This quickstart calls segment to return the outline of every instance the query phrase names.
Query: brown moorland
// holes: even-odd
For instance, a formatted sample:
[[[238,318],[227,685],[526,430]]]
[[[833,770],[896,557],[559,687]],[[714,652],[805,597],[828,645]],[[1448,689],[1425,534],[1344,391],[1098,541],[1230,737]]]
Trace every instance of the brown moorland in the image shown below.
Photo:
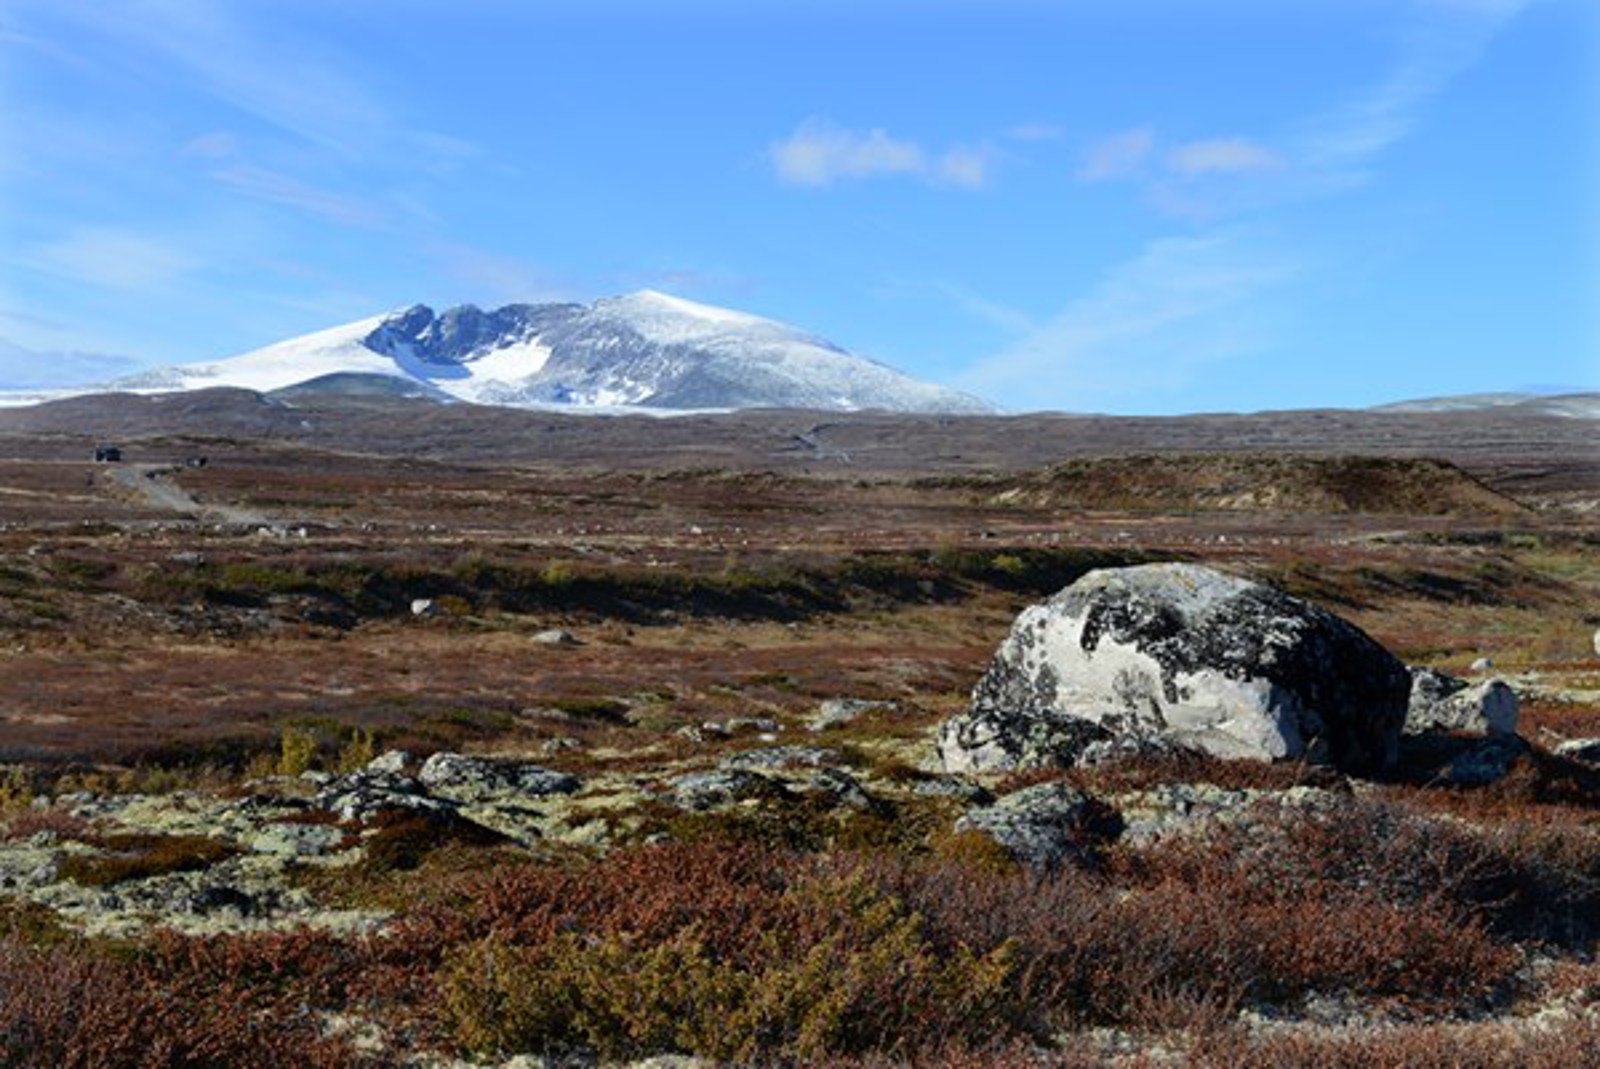
[[[612,1063],[677,1052],[728,1064],[875,1066],[1576,1066],[1600,1064],[1600,771],[1554,752],[1564,740],[1599,735],[1600,473],[1583,421],[1319,413],[1161,421],[1049,418],[957,421],[773,413],[614,422],[469,409],[227,397],[216,404],[98,399],[0,416],[0,1058],[5,1066],[422,1065],[421,1057],[593,1056]],[[1373,783],[1312,767],[1169,758],[988,778],[970,787],[995,793],[1061,779],[1133,815],[1178,795],[1241,815],[1193,834],[1112,841],[1057,872],[1033,872],[952,824],[969,802],[938,775],[930,737],[965,698],[1016,611],[1095,567],[1189,559],[1264,579],[1348,617],[1405,659],[1465,675],[1483,657],[1519,691],[1529,753],[1484,788],[1448,787],[1413,769]],[[514,813],[467,806],[447,816],[336,811],[317,792],[387,748],[514,755],[582,782]],[[825,748],[869,798],[854,808],[809,791],[803,771],[730,806],[688,811],[670,804],[672,783],[768,746]],[[878,702],[846,724],[811,732],[820,703],[839,697]],[[125,445],[126,465],[86,463],[84,426]]]

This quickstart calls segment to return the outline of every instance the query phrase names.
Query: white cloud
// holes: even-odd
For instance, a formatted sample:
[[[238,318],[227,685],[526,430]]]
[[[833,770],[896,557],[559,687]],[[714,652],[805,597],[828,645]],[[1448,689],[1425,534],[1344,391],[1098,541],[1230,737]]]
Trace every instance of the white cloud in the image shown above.
[[[1052,406],[1081,409],[1134,399],[1151,390],[1180,388],[1203,366],[1264,346],[1265,327],[1249,310],[1254,302],[1292,277],[1296,269],[1286,258],[1241,232],[1223,232],[1197,237],[1163,238],[1149,243],[1138,256],[1110,270],[1093,291],[1068,303],[1060,313],[1004,350],[978,363],[959,378],[958,385],[1021,408]]]
[[[78,282],[115,289],[142,290],[156,289],[173,283],[198,265],[198,261],[168,240],[132,231],[108,227],[80,227],[58,239],[38,245],[19,259],[24,266]]]
[[[1225,174],[1277,169],[1285,164],[1282,157],[1264,146],[1242,137],[1232,137],[1188,142],[1175,147],[1166,153],[1165,164],[1170,171],[1186,177],[1214,174]]]
[[[983,189],[991,179],[998,154],[990,143],[953,147],[936,153],[913,141],[892,136],[880,127],[858,132],[814,116],[802,122],[790,136],[769,145],[768,157],[779,179],[788,185],[827,187],[843,180],[858,180],[882,177],[911,177],[939,186],[970,190]]]
[[[1154,145],[1154,132],[1149,126],[1142,126],[1108,136],[1090,147],[1077,174],[1079,180],[1085,182],[1098,182],[1135,177],[1141,173]]]
[[[927,155],[919,144],[890,137],[883,129],[873,129],[864,133],[842,128],[823,119],[811,118],[802,123],[789,137],[771,144],[770,157],[780,179],[790,184],[821,187],[830,185],[843,178],[857,179],[883,175],[922,174],[927,170]]]
[[[978,189],[986,185],[990,177],[994,158],[993,150],[986,146],[951,149],[940,157],[935,173],[941,183],[967,189]]]

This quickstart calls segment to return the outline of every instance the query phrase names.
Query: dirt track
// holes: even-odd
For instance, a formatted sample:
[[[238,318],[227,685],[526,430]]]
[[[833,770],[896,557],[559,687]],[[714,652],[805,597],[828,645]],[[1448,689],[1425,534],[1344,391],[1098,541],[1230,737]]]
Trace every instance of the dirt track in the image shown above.
[[[169,477],[177,470],[169,465],[137,464],[111,467],[108,471],[111,482],[141,498],[144,503],[156,509],[196,518],[203,518],[240,526],[268,526],[274,522],[259,511],[223,504],[202,504]]]

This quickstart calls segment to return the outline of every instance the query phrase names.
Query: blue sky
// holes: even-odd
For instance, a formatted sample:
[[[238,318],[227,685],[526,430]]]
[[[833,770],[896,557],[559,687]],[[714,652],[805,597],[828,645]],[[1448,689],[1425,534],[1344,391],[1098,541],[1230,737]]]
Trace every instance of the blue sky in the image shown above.
[[[1588,0],[1165,0],[1038,2],[675,3],[362,0],[235,2],[8,0],[0,9],[0,386],[94,379],[138,367],[217,357],[403,305],[582,299],[647,287],[786,319],[914,374],[974,391],[1009,407],[1145,413],[1366,404],[1413,396],[1549,385],[1600,388],[1599,7]]]

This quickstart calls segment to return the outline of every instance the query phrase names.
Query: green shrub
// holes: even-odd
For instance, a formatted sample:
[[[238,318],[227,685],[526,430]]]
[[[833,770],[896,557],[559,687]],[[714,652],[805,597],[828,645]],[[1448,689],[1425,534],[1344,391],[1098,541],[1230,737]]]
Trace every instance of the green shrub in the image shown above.
[[[0,774],[0,814],[8,813],[27,809],[34,797],[31,779],[23,768],[11,767]]]
[[[299,776],[310,768],[317,754],[319,745],[318,737],[314,732],[300,728],[284,728],[280,738],[280,754],[277,771],[281,775],[290,777]]]
[[[548,700],[544,704],[578,719],[617,724],[624,722],[624,715],[628,710],[628,704],[613,699],[577,696],[579,697],[562,697]]]
[[[924,936],[922,919],[857,875],[810,880],[786,892],[789,907],[808,919],[826,918],[827,923],[767,931],[750,955],[717,953],[693,924],[652,945],[622,934],[595,939],[567,932],[538,947],[516,947],[493,935],[457,953],[443,972],[441,1002],[455,1038],[474,1053],[543,1052],[583,1045],[612,1060],[680,1050],[719,1060],[747,1062],[780,1054],[802,1060],[873,1049],[885,1037],[924,1032],[981,1043],[993,1027],[1015,962],[1015,946],[1007,942],[982,955],[963,947],[944,954]]]
[[[341,748],[336,761],[337,769],[340,773],[348,773],[360,770],[373,760],[376,755],[376,739],[372,730],[356,728]]]

